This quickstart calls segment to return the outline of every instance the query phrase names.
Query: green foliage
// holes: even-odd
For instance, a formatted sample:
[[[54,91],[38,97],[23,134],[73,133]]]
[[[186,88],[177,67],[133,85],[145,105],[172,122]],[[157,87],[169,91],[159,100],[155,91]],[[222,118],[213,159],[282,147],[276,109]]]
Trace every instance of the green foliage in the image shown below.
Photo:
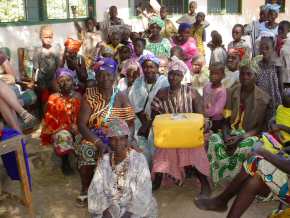
[[[0,23],[3,22],[13,22],[25,20],[26,16],[25,18],[24,1],[25,0],[0,0]]]

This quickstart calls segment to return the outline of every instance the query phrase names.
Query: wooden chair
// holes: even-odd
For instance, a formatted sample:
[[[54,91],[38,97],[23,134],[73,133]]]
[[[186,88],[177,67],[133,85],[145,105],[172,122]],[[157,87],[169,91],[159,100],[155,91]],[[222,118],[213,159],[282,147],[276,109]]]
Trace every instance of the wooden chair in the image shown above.
[[[35,218],[35,216],[32,204],[32,194],[30,189],[29,180],[27,175],[26,164],[24,159],[24,155],[22,146],[21,141],[24,137],[25,136],[20,135],[18,136],[17,136],[2,142],[0,142],[0,155],[2,155],[15,151],[16,153],[18,169],[19,173],[22,192],[22,196],[20,200],[28,209],[29,217]]]

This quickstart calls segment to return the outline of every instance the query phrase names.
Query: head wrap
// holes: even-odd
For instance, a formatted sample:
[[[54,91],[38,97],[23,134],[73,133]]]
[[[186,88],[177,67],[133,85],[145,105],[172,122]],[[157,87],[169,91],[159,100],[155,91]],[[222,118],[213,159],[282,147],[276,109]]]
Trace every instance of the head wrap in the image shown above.
[[[241,60],[242,60],[245,54],[245,48],[231,48],[228,50],[228,54],[230,54],[239,55],[240,59]]]
[[[160,60],[153,54],[149,54],[151,53],[143,55],[142,55],[139,60],[139,62],[141,65],[141,66],[143,65],[145,61],[151,61],[159,66],[160,64]]]
[[[51,26],[45,25],[43,26],[41,26],[40,29],[39,33],[40,37],[44,36],[53,35],[53,30]]]
[[[102,52],[101,51],[102,55],[107,54],[113,56],[114,56],[114,52],[112,48],[108,46],[104,46],[106,47],[103,47]]]
[[[184,31],[186,29],[190,29],[192,26],[192,24],[188,23],[181,23],[179,26],[179,27],[178,31],[181,32],[179,31]]]
[[[259,55],[251,59],[250,57],[246,57],[242,59],[239,65],[240,68],[245,67],[246,67],[252,70],[253,73],[257,74],[257,73],[259,69],[259,62],[262,60],[263,56],[261,55]]]
[[[280,5],[275,3],[276,4],[266,4],[266,9],[270,10],[268,11],[273,11],[277,13],[277,15],[280,11],[280,7],[282,7]]]
[[[100,71],[104,71],[113,75],[117,74],[116,73],[117,68],[117,64],[115,60],[111,58],[103,57],[96,57],[93,68],[95,72],[95,73],[99,73]]]
[[[109,137],[127,136],[129,136],[130,132],[129,128],[126,122],[127,121],[125,121],[121,119],[115,119],[108,123],[108,128],[106,136]]]
[[[165,25],[164,21],[159,17],[155,16],[156,17],[152,17],[149,21],[149,26],[153,24],[156,24],[162,29]]]
[[[268,10],[267,5],[261,5],[260,7],[260,11],[264,11],[268,12],[269,8]]]
[[[65,42],[64,44],[66,48],[70,50],[71,51],[78,53],[80,49],[82,43],[80,42],[82,41],[71,39],[73,38],[68,38]]]
[[[188,67],[187,66],[183,61],[179,59],[175,56],[174,55],[171,59],[173,60],[169,63],[168,69],[169,67],[169,72],[172,71],[180,71],[184,74],[188,71]]]
[[[67,68],[59,68],[56,70],[55,77],[57,79],[58,79],[63,76],[67,76],[73,79],[77,78],[76,77],[76,72],[71,70]]]
[[[136,60],[130,59],[128,60],[126,60],[123,65],[123,67],[120,73],[121,74],[126,76],[127,75],[127,71],[130,69],[134,69],[132,70],[137,71],[139,69],[140,74],[142,74],[143,71],[141,65]]]

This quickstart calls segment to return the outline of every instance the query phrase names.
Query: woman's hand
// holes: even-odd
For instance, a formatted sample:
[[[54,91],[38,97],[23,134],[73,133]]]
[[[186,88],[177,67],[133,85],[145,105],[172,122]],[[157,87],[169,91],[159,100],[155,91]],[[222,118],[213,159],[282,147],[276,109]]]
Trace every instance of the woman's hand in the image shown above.
[[[15,76],[10,74],[5,74],[1,76],[1,80],[3,80],[7,85],[11,85],[15,84],[16,80],[15,81]]]
[[[243,137],[241,136],[227,136],[229,135],[225,136],[225,139],[226,151],[229,156],[232,156],[236,150],[239,144],[243,139]]]
[[[138,136],[142,136],[146,138],[148,138],[149,134],[149,131],[150,129],[147,124],[143,124],[138,131]]]

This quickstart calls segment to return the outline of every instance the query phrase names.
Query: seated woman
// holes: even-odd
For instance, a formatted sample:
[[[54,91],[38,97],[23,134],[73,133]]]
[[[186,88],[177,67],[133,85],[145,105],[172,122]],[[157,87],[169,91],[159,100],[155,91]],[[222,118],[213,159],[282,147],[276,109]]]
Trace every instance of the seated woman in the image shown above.
[[[214,134],[209,138],[208,151],[208,156],[210,163],[211,171],[211,175],[214,183],[219,183],[227,179],[231,179],[238,174],[244,160],[245,160],[253,145],[258,139],[256,136],[263,130],[266,122],[266,113],[269,108],[270,97],[255,85],[255,81],[257,69],[257,63],[248,59],[244,59],[240,64],[240,83],[230,89],[227,95],[227,101],[225,111],[226,124],[223,128],[222,134]]]
[[[127,96],[122,93],[116,88],[114,86],[117,75],[116,73],[117,67],[117,63],[111,58],[97,58],[95,63],[94,70],[96,74],[97,87],[87,88],[86,93],[81,103],[81,107],[78,122],[79,130],[83,138],[82,142],[76,149],[76,153],[78,157],[78,167],[82,183],[81,194],[77,199],[78,206],[86,206],[88,188],[91,182],[97,162],[97,160],[100,155],[108,150],[108,139],[106,136],[107,122],[117,118],[125,120],[131,129],[134,130],[134,124],[135,114],[133,109],[130,105]],[[130,138],[134,135],[133,130]]]
[[[154,218],[158,216],[157,211],[157,204],[152,194],[152,187],[150,173],[146,160],[143,154],[136,151],[130,148],[128,138],[130,131],[127,124],[124,120],[116,119],[108,123],[108,130],[107,135],[112,153],[106,154],[100,159],[90,186],[88,192],[88,208],[90,213],[93,218],[102,218],[106,217],[123,218],[135,217],[139,218],[143,217]]]
[[[44,122],[41,133],[41,140],[43,145],[53,144],[55,149],[56,154],[61,157],[62,161],[62,170],[65,175],[68,175],[72,173],[72,169],[70,166],[68,157],[71,152],[72,154],[74,147],[74,143],[77,138],[79,134],[77,124],[77,119],[80,109],[81,95],[74,91],[74,80],[76,76],[74,71],[64,68],[59,68],[56,72],[56,78],[59,90],[59,92],[51,95],[48,100],[46,114],[45,112]]]
[[[153,162],[152,173],[155,174],[154,189],[158,189],[161,184],[162,177],[166,174],[172,177],[178,182],[182,182],[185,176],[184,167],[193,166],[201,183],[201,191],[200,195],[206,195],[210,194],[210,187],[207,178],[209,174],[209,164],[205,150],[202,146],[201,148],[187,149],[165,149],[155,148],[155,152],[153,158]],[[170,86],[159,90],[152,103],[151,106],[152,113],[151,114],[153,121],[156,115],[170,113],[202,113],[202,100],[197,91],[190,87],[180,85],[186,69],[182,61],[177,60],[170,63],[168,77]]]
[[[247,210],[254,200],[257,195],[259,195],[268,199],[272,197],[277,197],[282,202],[288,204],[290,203],[289,182],[290,167],[289,155],[290,127],[279,124],[274,129],[278,128],[281,135],[288,136],[283,143],[283,148],[273,150],[271,147],[265,146],[265,141],[264,137],[261,142],[264,143],[257,143],[250,158],[244,162],[244,167],[241,171],[221,194],[211,199],[200,199],[195,202],[200,209],[208,210],[223,211],[227,210],[227,206],[230,199],[232,199],[235,195],[237,196],[231,208],[227,217],[241,217],[246,210]],[[283,99],[283,107],[289,111],[290,105],[290,91],[289,89],[284,92]],[[290,116],[288,115],[285,122],[289,124],[290,122]],[[276,115],[276,123],[280,123],[280,117]],[[272,139],[270,145],[278,142],[274,139]],[[277,108],[277,115],[281,113],[281,109]]]

